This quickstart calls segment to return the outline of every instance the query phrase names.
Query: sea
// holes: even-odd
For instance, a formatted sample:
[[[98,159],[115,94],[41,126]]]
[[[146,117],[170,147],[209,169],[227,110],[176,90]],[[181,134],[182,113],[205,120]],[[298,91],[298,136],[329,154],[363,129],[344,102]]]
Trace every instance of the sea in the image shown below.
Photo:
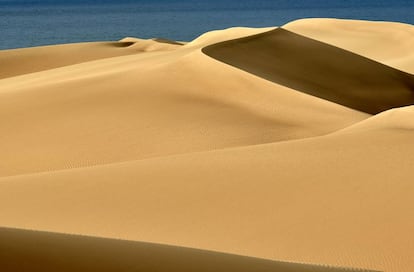
[[[163,38],[181,41],[188,41],[192,40],[204,32],[236,26],[257,27],[280,26],[290,21],[301,18],[323,17],[372,20],[383,21],[393,21],[414,24],[414,0],[257,0],[122,0],[70,0],[66,1],[60,0],[0,0],[0,49],[6,49],[54,44],[93,41],[117,40],[129,36],[143,38]]]

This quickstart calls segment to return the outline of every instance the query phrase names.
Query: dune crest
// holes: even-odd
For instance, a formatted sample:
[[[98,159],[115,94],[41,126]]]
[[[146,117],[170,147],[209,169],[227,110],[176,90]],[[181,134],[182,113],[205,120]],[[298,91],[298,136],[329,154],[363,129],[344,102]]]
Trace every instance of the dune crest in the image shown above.
[[[229,40],[250,36],[269,31],[275,29],[275,27],[261,28],[234,27],[223,30],[216,30],[205,33],[201,35],[197,38],[190,42],[185,46],[189,47],[196,46],[202,45],[200,46],[205,46],[216,43],[224,41]]]
[[[414,26],[407,24],[391,22],[377,22],[367,21],[313,18],[315,19],[303,19],[291,22],[283,26],[284,29],[324,42],[334,45],[380,62],[409,73],[414,74],[414,53],[412,49],[414,46]]]
[[[164,39],[158,39],[158,38],[143,40],[145,39],[140,39],[128,37],[125,38],[120,40],[119,42],[130,42],[131,44],[131,48],[141,52],[148,52],[159,51],[174,50],[178,48],[184,44],[181,44],[181,43]]]
[[[280,28],[265,33],[215,44],[203,48],[204,53],[221,61],[282,85],[367,113],[374,114],[393,108],[414,104],[414,76],[397,70],[363,57],[330,45],[316,41]]]
[[[94,60],[138,53],[135,50],[131,50],[129,42],[92,42],[90,43],[85,43],[45,46],[35,47],[31,48],[4,50],[0,51],[0,79],[31,73],[52,69]]]
[[[397,108],[386,111],[381,113],[374,116],[338,131],[334,132],[335,134],[345,132],[352,132],[360,130],[376,130],[384,128],[399,130],[414,130],[414,106],[406,106],[408,107]]]
[[[114,58],[98,60],[3,80],[0,81],[0,116],[2,141],[0,142],[1,154],[0,176],[15,175],[89,166],[193,152],[197,152],[231,147],[260,144],[323,135],[365,119],[368,115],[296,91],[267,81],[211,58],[202,53],[199,46],[185,45],[171,51],[147,52]],[[22,142],[25,146],[24,156],[15,156]],[[244,34],[231,30],[231,35]],[[213,42],[211,37],[207,43]]]

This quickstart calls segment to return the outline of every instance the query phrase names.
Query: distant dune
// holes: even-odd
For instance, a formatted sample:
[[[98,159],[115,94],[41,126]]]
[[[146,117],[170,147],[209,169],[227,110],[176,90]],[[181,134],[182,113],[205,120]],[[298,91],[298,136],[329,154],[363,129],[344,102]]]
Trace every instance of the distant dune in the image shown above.
[[[126,39],[118,42],[97,42],[61,45],[19,49],[7,50],[0,51],[0,63],[2,64],[0,68],[0,79],[24,74],[37,72],[94,60],[119,56],[134,54],[151,50],[165,50],[181,44],[176,43],[165,46],[166,41],[161,39],[149,40],[142,40],[138,39],[130,40]]]
[[[413,206],[414,181],[414,65],[411,47],[414,43],[414,26],[387,22],[375,22],[329,19],[305,19],[290,23],[280,28],[234,28],[207,33],[188,43],[157,39],[145,40],[129,37],[117,42],[82,43],[0,51],[0,119],[0,271],[243,271],[314,272],[359,271],[410,272],[414,270]]]

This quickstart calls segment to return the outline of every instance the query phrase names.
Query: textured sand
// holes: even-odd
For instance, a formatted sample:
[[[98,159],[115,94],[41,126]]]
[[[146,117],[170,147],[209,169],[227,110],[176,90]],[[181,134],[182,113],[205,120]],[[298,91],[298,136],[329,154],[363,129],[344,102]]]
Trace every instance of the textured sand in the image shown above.
[[[153,246],[142,242],[164,244],[273,260],[394,272],[410,272],[414,270],[413,206],[414,181],[414,110],[410,94],[412,75],[398,70],[409,72],[411,53],[405,46],[414,42],[414,36],[406,35],[401,43],[380,43],[384,50],[370,50],[364,44],[375,44],[379,38],[385,41],[394,28],[399,32],[400,24],[320,19],[300,20],[284,26],[285,30],[236,28],[208,33],[184,45],[162,40],[145,41],[132,38],[121,40],[129,47],[118,47],[104,43],[94,43],[33,48],[0,52],[0,56],[15,65],[14,71],[0,81],[0,226],[130,240],[136,243],[72,236],[1,229],[0,234],[7,241],[1,245],[16,250],[6,258],[33,259],[33,241],[41,245],[43,257],[53,248],[60,248],[81,266],[88,264],[87,252],[95,252],[110,268],[111,243],[117,244],[122,263],[129,264],[131,251]],[[220,271],[207,252],[161,246],[151,257],[173,261],[179,271],[187,271],[188,265]],[[223,267],[241,267],[247,271],[260,271],[260,264],[273,271],[332,271],[316,267],[295,265],[281,268],[279,263],[216,253],[217,258],[223,261]],[[59,54],[67,46],[83,52],[77,61]],[[77,241],[85,254],[78,258],[66,245]],[[323,92],[339,99],[332,101],[313,90],[319,81]],[[231,44],[231,50],[217,54],[207,50]],[[362,95],[347,97],[343,103],[344,90],[356,91]],[[201,258],[190,264],[181,259],[193,254]],[[313,61],[307,73],[294,63],[305,64]],[[47,66],[37,54],[46,54],[50,50]],[[385,92],[390,99],[378,100],[377,91]],[[373,115],[368,113],[381,107],[389,110]],[[44,265],[40,264],[39,271],[52,269]],[[355,104],[370,108],[363,112]],[[302,50],[297,45],[298,35],[291,32],[299,34]],[[28,58],[19,67],[20,57]],[[397,104],[386,104],[393,99],[399,100]],[[414,27],[403,25],[410,33]],[[296,49],[295,54],[285,54]],[[100,53],[96,47],[104,47]]]

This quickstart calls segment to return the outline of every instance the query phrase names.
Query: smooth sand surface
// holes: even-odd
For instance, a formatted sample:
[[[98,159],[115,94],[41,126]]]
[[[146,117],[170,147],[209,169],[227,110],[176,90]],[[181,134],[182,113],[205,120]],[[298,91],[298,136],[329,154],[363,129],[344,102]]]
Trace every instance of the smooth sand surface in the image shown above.
[[[0,176],[4,176],[88,166],[176,154],[264,143],[323,135],[365,119],[368,115],[272,83],[213,59],[202,53],[200,48],[212,42],[212,34],[206,41],[197,41],[174,51],[150,52],[84,63],[22,76],[6,78],[0,81],[0,143],[1,155]],[[217,40],[222,40],[220,33],[214,33]]]
[[[195,271],[206,272],[226,272],[230,271],[251,272],[273,272],[277,271],[286,272],[336,272],[347,271],[370,272],[347,268],[336,268],[324,266],[314,266],[303,264],[286,263],[227,254],[186,248],[138,242],[51,233],[0,228],[0,261],[2,268],[8,271],[58,271],[63,272],[68,271],[132,271],[165,272],[170,271],[191,272]]]
[[[64,249],[63,258],[78,261],[80,267],[91,264],[111,268],[112,255],[126,265],[136,265],[131,256],[147,250],[155,250],[147,262],[172,262],[179,272],[193,266],[214,271],[256,268],[262,266],[281,271],[323,271],[321,266],[348,267],[387,272],[410,272],[414,270],[413,206],[414,184],[414,110],[410,96],[405,98],[400,94],[409,89],[411,76],[365,55],[300,36],[302,50],[298,50],[297,35],[288,30],[234,28],[208,33],[182,46],[169,42],[142,41],[139,52],[111,58],[107,57],[29,73],[22,72],[0,79],[0,226],[5,227],[129,240],[137,243],[56,234],[0,229],[9,249],[7,258],[34,260],[33,240],[40,246],[42,256],[50,256],[52,249]],[[384,41],[395,23],[376,24],[360,21],[323,20],[325,24],[351,24],[354,33],[368,25],[376,40],[382,34]],[[360,96],[347,97],[347,104],[325,100],[321,96],[297,87],[317,84],[317,78],[326,94],[343,99],[344,90],[361,92]],[[280,263],[215,253],[217,264],[206,251],[150,245],[141,242],[185,247],[265,259],[319,265],[315,267],[290,265],[279,269]],[[394,108],[372,115],[368,113],[379,103],[388,104],[372,93],[378,90],[406,107]],[[205,54],[210,46],[219,48],[231,39],[232,50],[218,57]],[[295,49],[297,54],[283,54],[279,67],[274,66],[275,56]],[[306,72],[294,63],[307,64],[310,59],[314,64]],[[349,107],[352,103],[370,108],[365,112]],[[39,263],[39,271],[51,269],[47,262]],[[136,47],[140,39],[127,38],[122,41],[133,43]],[[269,77],[289,78],[289,84]],[[238,69],[238,64],[247,64],[249,69]],[[187,263],[191,256],[198,256],[195,262]],[[222,61],[228,56],[234,65]],[[42,65],[38,58],[32,65]]]
[[[0,211],[9,226],[93,235],[184,246],[279,260],[356,267],[385,271],[410,271],[414,264],[411,253],[414,249],[411,235],[414,224],[412,213],[414,187],[412,169],[414,158],[412,108],[402,108],[371,118],[374,123],[381,124],[371,128],[369,119],[355,129],[350,128],[330,135],[308,139],[159,158],[102,166],[4,178],[0,182]],[[398,127],[393,124],[391,116],[400,116]]]
[[[414,74],[414,51],[411,49],[414,48],[414,29],[412,25],[393,22],[378,22],[351,20],[342,20],[323,18],[314,18],[293,21],[283,26],[284,29],[345,49],[409,73]]]
[[[142,52],[158,50],[170,50],[176,48],[179,44],[166,44],[164,40],[156,39],[151,40],[131,39],[124,39],[118,42],[96,42],[60,45],[35,47],[31,48],[4,50],[0,51],[0,79],[35,72],[86,62],[98,59],[107,58],[125,55],[136,54]]]

